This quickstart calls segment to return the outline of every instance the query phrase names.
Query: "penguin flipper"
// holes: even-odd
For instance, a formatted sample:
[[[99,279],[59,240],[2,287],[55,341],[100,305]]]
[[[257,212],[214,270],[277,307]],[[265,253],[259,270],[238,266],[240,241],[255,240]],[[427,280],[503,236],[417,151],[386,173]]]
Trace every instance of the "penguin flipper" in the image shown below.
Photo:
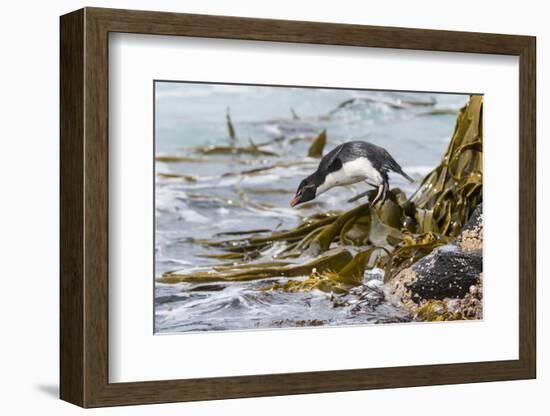
[[[339,155],[344,147],[344,143],[336,147],[323,158],[319,166],[319,170],[324,170],[328,172],[332,172],[338,170],[342,167],[342,162],[338,158]]]

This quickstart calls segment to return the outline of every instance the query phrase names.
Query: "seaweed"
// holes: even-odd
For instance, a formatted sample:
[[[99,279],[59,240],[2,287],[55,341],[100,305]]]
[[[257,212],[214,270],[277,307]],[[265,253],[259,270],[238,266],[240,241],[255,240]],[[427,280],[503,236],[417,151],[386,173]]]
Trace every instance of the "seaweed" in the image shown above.
[[[327,137],[326,130],[323,130],[314,140],[308,150],[308,157],[317,158],[323,157],[322,156],[324,147],[325,147],[327,141]]]
[[[409,99],[401,99],[393,101],[381,99],[382,98],[362,97],[355,97],[344,101],[339,104],[327,114],[321,117],[321,119],[327,119],[344,109],[350,107],[362,104],[377,104],[377,103],[386,105],[391,108],[397,110],[402,110],[411,107],[428,107],[433,106],[437,103],[434,97],[429,97],[428,101]]]
[[[339,271],[349,264],[353,259],[353,255],[345,249],[341,249],[302,264],[296,264],[276,262],[240,264],[233,266],[214,266],[211,270],[188,273],[166,272],[158,281],[162,283],[196,282],[219,281],[243,281],[256,280],[275,277],[295,277],[307,275],[313,271],[321,273],[330,270]]]
[[[227,161],[222,159],[212,158],[209,159],[201,157],[196,157],[185,155],[159,155],[154,158],[156,162],[168,163],[172,163],[176,164],[181,163],[191,163],[210,164],[214,163],[223,164],[227,164]],[[234,163],[246,165],[252,164],[248,159],[244,159],[236,159],[231,161]]]
[[[434,322],[458,320],[468,320],[473,318],[465,316],[462,312],[458,311],[454,311],[450,310],[446,302],[439,300],[433,300],[426,303],[417,310],[415,314],[415,319],[422,321]]]
[[[205,155],[241,155],[264,156],[278,156],[278,154],[274,152],[269,150],[263,149],[260,146],[256,145],[250,140],[250,146],[233,146],[212,145],[191,149],[195,153]]]
[[[430,111],[417,114],[417,116],[421,117],[424,116],[435,116],[450,115],[454,116],[457,114],[457,110],[451,109],[439,108],[441,109],[434,109]]]
[[[231,119],[229,106],[226,111],[226,121],[228,130],[229,138],[233,141],[237,140],[236,139],[236,135],[234,127]]]
[[[344,212],[324,212],[305,218],[296,228],[264,234],[242,232],[246,237],[221,240],[215,239],[199,241],[206,247],[222,251],[210,256],[223,260],[235,260],[230,266],[215,266],[209,271],[167,272],[158,280],[164,283],[218,281],[243,281],[285,277],[290,280],[271,284],[262,289],[269,290],[305,291],[316,289],[332,292],[342,292],[361,283],[366,269],[380,268],[384,270],[384,280],[388,281],[402,270],[456,237],[482,199],[482,128],[482,116],[483,96],[472,95],[467,104],[458,113],[454,131],[446,151],[438,165],[422,179],[413,195],[408,197],[398,188],[392,188],[383,204],[371,205],[374,195],[372,191],[359,195],[351,200],[367,197],[369,201]],[[249,262],[274,246],[277,250],[272,262]],[[324,130],[313,143],[326,141],[326,134]],[[245,202],[250,203],[245,193],[239,187],[237,191]],[[430,103],[406,103],[406,105],[434,105]],[[341,104],[336,110],[354,103],[350,101]],[[316,147],[315,156],[323,152]],[[269,207],[253,205],[263,210]]]
[[[279,163],[275,163],[267,166],[263,166],[238,172],[228,172],[221,175],[225,177],[231,176],[246,175],[254,175],[263,173],[266,171],[275,169],[280,168],[285,168],[298,166],[303,165],[309,165],[309,163],[300,163],[296,162],[290,163],[285,163],[281,162]],[[258,190],[257,192],[262,192],[262,190]],[[287,192],[289,191],[284,191]]]
[[[197,177],[190,175],[179,174],[173,173],[158,173],[157,175],[162,178],[167,179],[182,179],[186,181],[194,183],[198,181]]]

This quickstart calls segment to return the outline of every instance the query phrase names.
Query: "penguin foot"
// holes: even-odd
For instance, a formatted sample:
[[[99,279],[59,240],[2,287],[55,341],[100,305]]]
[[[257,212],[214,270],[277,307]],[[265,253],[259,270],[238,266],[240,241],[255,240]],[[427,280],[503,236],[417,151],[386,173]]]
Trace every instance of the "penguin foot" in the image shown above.
[[[381,184],[378,188],[378,192],[377,194],[371,203],[372,208],[373,207],[380,201],[381,201],[385,200],[386,194],[385,188],[385,184]]]

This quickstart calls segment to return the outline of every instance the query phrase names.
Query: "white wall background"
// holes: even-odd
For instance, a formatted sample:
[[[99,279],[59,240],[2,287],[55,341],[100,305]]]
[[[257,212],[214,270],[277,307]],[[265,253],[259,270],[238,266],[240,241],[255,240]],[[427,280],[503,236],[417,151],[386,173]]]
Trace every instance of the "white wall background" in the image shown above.
[[[298,396],[117,408],[87,411],[87,414],[119,415],[208,414],[278,415],[299,413],[329,415],[347,412],[353,413],[426,415],[503,414],[546,414],[550,408],[550,362],[545,355],[549,333],[546,321],[548,311],[542,300],[550,296],[550,285],[543,280],[549,261],[542,258],[550,233],[549,222],[540,215],[550,209],[549,192],[542,192],[549,170],[542,165],[550,160],[550,146],[544,142],[543,120],[546,103],[550,101],[545,62],[550,54],[550,29],[545,2],[532,0],[514,1],[493,1],[461,0],[452,5],[440,1],[404,0],[373,2],[342,0],[330,2],[285,0],[269,1],[235,0],[224,2],[212,0],[158,0],[82,1],[54,0],[46,2],[17,1],[4,2],[0,16],[1,43],[0,84],[0,159],[2,199],[0,205],[1,332],[0,357],[0,409],[2,414],[30,414],[34,411],[42,414],[73,415],[84,411],[58,400],[58,163],[59,159],[58,136],[59,41],[58,16],[84,6],[95,6],[335,22],[536,35],[538,43],[538,212],[538,307],[539,359],[537,380]]]

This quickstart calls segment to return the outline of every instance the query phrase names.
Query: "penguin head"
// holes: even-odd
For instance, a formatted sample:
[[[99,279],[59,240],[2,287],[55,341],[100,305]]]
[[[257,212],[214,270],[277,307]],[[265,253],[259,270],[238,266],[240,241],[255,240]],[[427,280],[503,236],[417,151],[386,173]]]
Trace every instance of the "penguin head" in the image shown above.
[[[315,199],[318,185],[316,179],[313,175],[303,180],[302,180],[297,190],[293,199],[291,200],[290,205],[292,207]]]

